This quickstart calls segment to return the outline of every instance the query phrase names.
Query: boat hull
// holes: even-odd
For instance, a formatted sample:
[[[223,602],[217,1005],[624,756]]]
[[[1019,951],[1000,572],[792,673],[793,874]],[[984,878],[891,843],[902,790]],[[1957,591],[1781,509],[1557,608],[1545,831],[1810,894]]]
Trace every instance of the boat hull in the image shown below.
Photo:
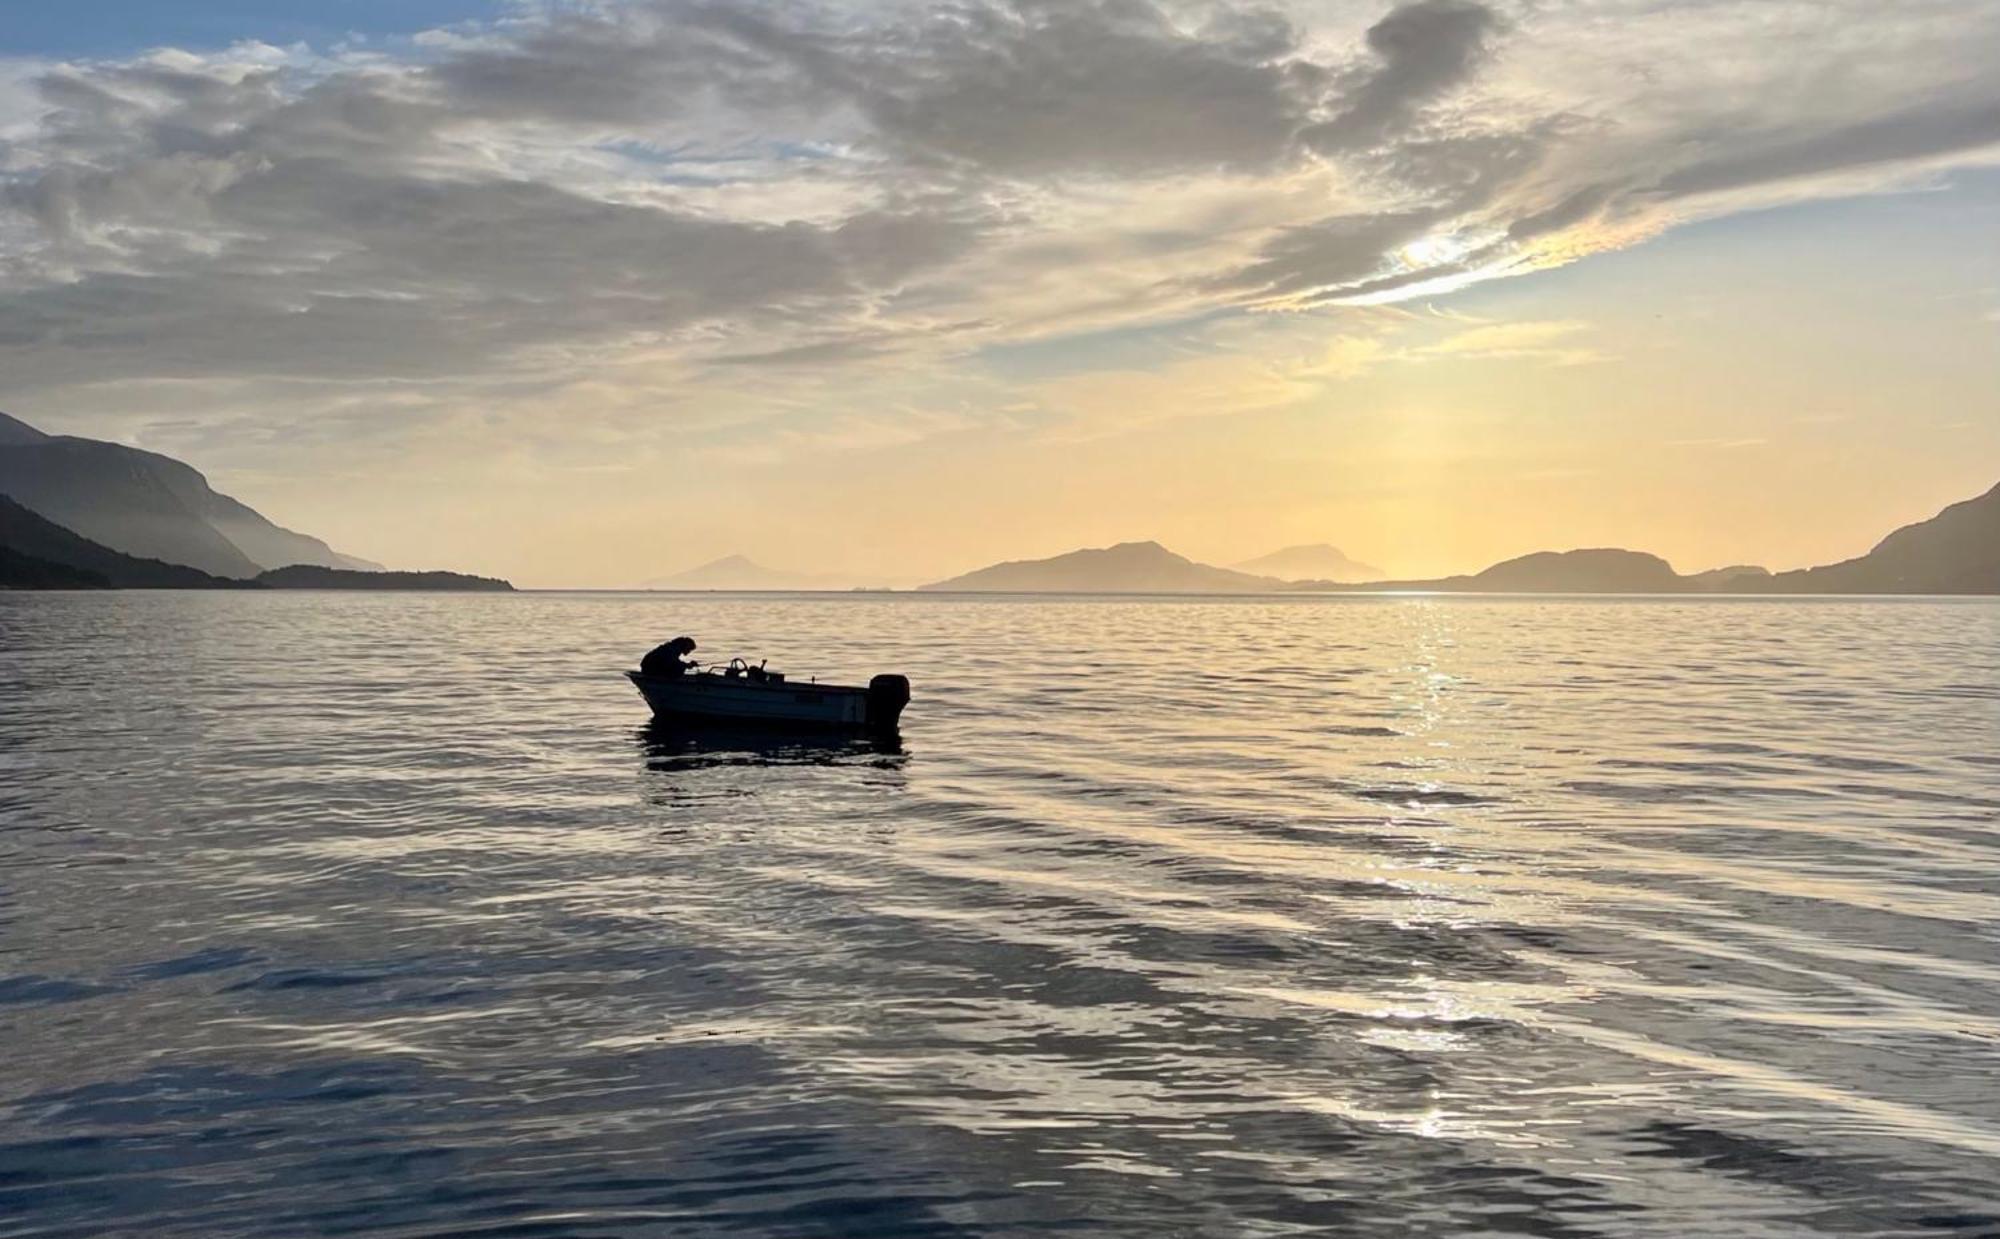
[[[880,687],[883,680],[901,681],[899,677],[877,677],[877,684],[868,688],[833,685],[759,682],[743,677],[693,673],[674,677],[654,677],[631,671],[625,673],[645,699],[657,718],[724,720],[792,727],[886,731],[895,729],[908,688],[905,682],[900,700]]]

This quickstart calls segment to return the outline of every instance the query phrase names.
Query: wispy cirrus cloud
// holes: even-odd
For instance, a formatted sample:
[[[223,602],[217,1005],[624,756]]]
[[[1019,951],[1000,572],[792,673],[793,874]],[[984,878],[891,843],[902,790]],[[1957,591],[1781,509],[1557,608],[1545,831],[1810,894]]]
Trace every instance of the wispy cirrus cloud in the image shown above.
[[[1462,331],[1437,342],[1412,348],[1408,355],[1419,358],[1462,358],[1504,360],[1531,360],[1563,365],[1583,364],[1605,360],[1605,355],[1577,338],[1589,331],[1589,324],[1574,320],[1530,320],[1481,325]]]

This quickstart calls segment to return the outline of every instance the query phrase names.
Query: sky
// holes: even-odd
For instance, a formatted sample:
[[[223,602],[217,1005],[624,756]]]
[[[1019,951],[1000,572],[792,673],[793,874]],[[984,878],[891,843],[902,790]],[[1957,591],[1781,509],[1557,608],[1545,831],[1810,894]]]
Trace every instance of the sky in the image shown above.
[[[1787,568],[1859,555],[1887,531],[2000,482],[2000,5],[1984,0],[1426,0],[809,2],[746,0],[479,3],[475,0],[72,0],[0,22],[0,408],[50,431],[115,439],[182,457],[276,520],[393,567],[457,567],[540,586],[627,586],[728,554],[866,583],[916,583],[1002,560],[1145,538],[1218,564],[1321,540],[1403,577],[1466,571],[1530,550],[1613,545],[1659,552],[1685,572],[1741,562]]]

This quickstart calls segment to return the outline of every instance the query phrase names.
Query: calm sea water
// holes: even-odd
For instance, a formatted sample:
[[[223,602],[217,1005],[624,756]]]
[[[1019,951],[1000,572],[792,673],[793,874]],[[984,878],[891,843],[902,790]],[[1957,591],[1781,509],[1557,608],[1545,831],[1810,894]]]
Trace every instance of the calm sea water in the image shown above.
[[[1932,601],[1209,600],[121,594],[0,596],[0,1235],[295,1236],[1596,1235],[2000,1234],[2000,604]],[[841,681],[901,669],[916,685],[899,750],[655,732],[617,669],[675,633]]]

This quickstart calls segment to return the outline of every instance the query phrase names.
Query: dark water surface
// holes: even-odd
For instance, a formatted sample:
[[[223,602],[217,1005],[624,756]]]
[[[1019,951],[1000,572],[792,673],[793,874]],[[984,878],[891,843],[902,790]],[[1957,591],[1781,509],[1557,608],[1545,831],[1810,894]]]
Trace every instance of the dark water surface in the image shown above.
[[[0,596],[0,1235],[270,1236],[1601,1235],[2000,1235],[2000,606],[1988,602],[1377,600],[1195,601],[122,593]],[[804,675],[907,671],[917,689],[899,752],[655,734],[617,668],[678,631]]]

